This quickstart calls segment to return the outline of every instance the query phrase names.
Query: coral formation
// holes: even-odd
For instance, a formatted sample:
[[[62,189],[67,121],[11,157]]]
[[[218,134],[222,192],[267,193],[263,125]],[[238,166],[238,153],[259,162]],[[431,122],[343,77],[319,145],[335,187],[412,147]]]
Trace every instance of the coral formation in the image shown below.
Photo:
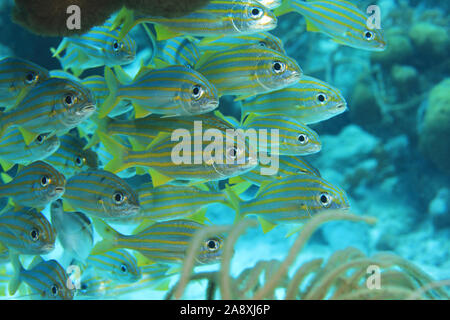
[[[191,241],[189,252],[185,260],[180,280],[166,295],[166,299],[181,299],[186,288],[191,281],[207,280],[208,284],[205,294],[207,299],[214,299],[218,290],[221,299],[273,299],[276,295],[275,290],[279,288],[283,289],[285,299],[300,299],[304,300],[333,299],[448,299],[449,295],[443,286],[448,286],[448,282],[436,282],[418,267],[394,254],[386,252],[382,252],[369,257],[358,249],[352,247],[337,251],[330,257],[326,263],[321,258],[312,260],[303,264],[290,275],[288,271],[292,266],[300,252],[314,232],[325,222],[336,220],[360,221],[370,224],[376,223],[374,218],[358,216],[335,211],[319,213],[306,223],[296,239],[284,261],[272,260],[258,262],[255,266],[244,270],[236,277],[230,276],[230,266],[234,245],[238,237],[249,227],[254,225],[253,220],[244,220],[231,228],[215,226],[203,231],[196,238]],[[200,241],[205,235],[229,229],[230,233],[224,245],[224,253],[222,259],[220,271],[192,273],[196,252],[200,247]],[[378,285],[370,278],[374,273],[367,268],[376,266],[382,285],[375,290],[371,285]]]
[[[439,168],[448,174],[450,174],[450,141],[448,138],[450,134],[450,78],[447,78],[433,88],[430,94],[428,102],[428,107],[425,114],[422,132],[419,137],[420,148],[429,159]]]
[[[155,16],[174,17],[185,15],[193,11],[206,4],[209,0],[105,0],[60,0],[56,1],[52,0],[15,0],[15,6],[13,9],[13,17],[14,21],[34,33],[49,36],[68,36],[76,34],[82,34],[93,27],[104,23],[110,15],[125,5],[129,8],[144,14],[150,14]],[[66,25],[67,17],[68,19],[67,8],[72,5],[80,6],[82,18],[81,29],[69,30]]]

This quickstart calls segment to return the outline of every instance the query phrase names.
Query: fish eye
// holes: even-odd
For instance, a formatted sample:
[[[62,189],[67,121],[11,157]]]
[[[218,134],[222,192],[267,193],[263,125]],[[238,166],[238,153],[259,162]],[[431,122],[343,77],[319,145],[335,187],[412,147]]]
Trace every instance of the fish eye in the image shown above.
[[[308,143],[309,139],[307,135],[303,134],[300,134],[297,139],[299,140],[297,141],[301,142],[299,143],[303,145],[307,143]]]
[[[374,39],[375,38],[375,34],[373,32],[369,31],[365,31],[364,36],[367,41],[370,41]]]
[[[45,136],[41,134],[37,136],[36,139],[36,143],[40,145],[44,142],[45,138]]]
[[[317,100],[321,103],[323,104],[324,103],[327,101],[327,97],[326,94],[322,93],[318,93],[320,94],[317,94]]]
[[[75,103],[76,98],[71,94],[69,94],[65,96],[64,101],[66,105],[70,107],[71,106]]]
[[[321,193],[319,197],[320,204],[324,207],[329,207],[332,201],[332,197],[327,193]]]
[[[121,272],[123,273],[127,273],[128,270],[126,266],[125,265],[121,265],[120,268]]]
[[[116,41],[114,41],[113,46],[114,51],[116,51],[116,52],[123,48],[123,43],[120,42],[120,43]]]
[[[120,204],[124,202],[125,198],[123,194],[120,192],[115,192],[113,196],[113,200],[114,200],[116,204]]]
[[[30,233],[31,238],[34,242],[39,240],[39,231],[36,229],[32,229]]]
[[[219,247],[219,242],[217,240],[211,239],[206,242],[206,246],[209,251],[216,251]]]
[[[263,14],[263,10],[262,10],[259,8],[253,7],[255,8],[251,8],[250,13],[250,17],[253,19],[257,19],[261,18]]]
[[[275,61],[274,63],[273,61],[272,68],[275,73],[281,73],[285,71],[286,67],[287,66],[283,63],[279,61]]]
[[[56,296],[58,294],[59,290],[57,285],[52,285],[51,288],[51,292],[52,296]]]
[[[26,75],[25,79],[27,84],[33,84],[37,79],[37,75],[33,72],[28,72]]]
[[[74,160],[76,166],[79,167],[80,167],[84,164],[85,160],[85,159],[79,156],[76,156]]]
[[[50,184],[51,180],[51,179],[44,175],[43,177],[42,175],[40,182],[42,187],[45,187]]]
[[[259,46],[263,47],[267,47],[267,45],[264,41],[260,41],[259,44]]]
[[[236,159],[238,154],[238,149],[235,147],[231,147],[230,149],[229,147],[228,154],[229,155],[231,159]]]
[[[201,86],[200,85],[196,85],[192,87],[192,95],[193,99],[197,100],[201,98],[202,97],[204,92]]]

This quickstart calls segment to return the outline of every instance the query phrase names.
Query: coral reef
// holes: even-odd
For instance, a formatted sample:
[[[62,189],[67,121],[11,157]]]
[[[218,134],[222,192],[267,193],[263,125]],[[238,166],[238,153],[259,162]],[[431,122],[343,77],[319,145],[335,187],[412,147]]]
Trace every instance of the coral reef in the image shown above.
[[[404,259],[392,253],[382,252],[369,257],[358,249],[352,247],[337,251],[330,257],[326,263],[320,258],[306,262],[289,274],[289,270],[313,233],[325,222],[336,220],[346,220],[371,224],[375,223],[375,218],[352,215],[340,212],[323,212],[315,216],[305,224],[291,247],[287,256],[283,261],[273,260],[260,261],[254,267],[245,269],[236,277],[230,276],[230,267],[234,245],[238,237],[249,227],[254,225],[255,220],[244,220],[232,227],[216,226],[203,230],[191,241],[188,253],[184,263],[180,279],[166,295],[166,299],[176,298],[180,300],[190,282],[207,280],[208,284],[205,294],[206,299],[215,299],[219,291],[221,299],[274,299],[277,294],[276,289],[282,289],[284,299],[411,299],[449,299],[449,294],[443,287],[449,285],[448,281],[436,282],[418,267]],[[208,235],[229,230],[229,235],[224,245],[224,251],[221,264],[220,271],[192,273],[196,253],[201,244],[201,239]],[[377,271],[380,277],[379,287],[372,277]]]
[[[111,14],[120,9],[124,5],[143,14],[150,14],[155,16],[174,17],[185,15],[193,11],[206,4],[210,0],[100,0],[93,1],[89,0],[35,0],[31,1],[27,0],[15,0],[15,6],[13,9],[13,17],[14,21],[34,33],[47,36],[68,36],[76,34],[82,34],[94,26],[103,24]],[[82,21],[80,30],[69,30],[66,25],[66,21],[68,17],[67,8],[72,5],[77,5],[81,8]]]
[[[449,138],[450,134],[450,78],[447,78],[433,88],[430,94],[428,102],[428,107],[424,117],[422,131],[419,137],[420,148],[424,153],[435,165],[448,174],[450,174],[450,142]]]

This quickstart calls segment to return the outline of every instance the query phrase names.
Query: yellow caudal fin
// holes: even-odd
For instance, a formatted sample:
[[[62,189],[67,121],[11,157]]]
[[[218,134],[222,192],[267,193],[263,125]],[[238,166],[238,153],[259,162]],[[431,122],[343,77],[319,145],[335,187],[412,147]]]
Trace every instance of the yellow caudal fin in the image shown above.
[[[111,137],[106,134],[102,132],[98,132],[98,136],[105,147],[106,151],[111,154],[113,158],[104,168],[104,170],[109,171],[115,173],[120,172],[130,167],[126,162],[126,160],[128,157],[128,148],[122,145]]]
[[[10,252],[10,258],[12,266],[13,266],[14,274],[9,284],[8,290],[10,295],[14,295],[18,289],[21,283],[21,275],[24,270],[24,269],[19,259],[19,255],[16,253]]]
[[[122,235],[102,220],[93,216],[91,219],[93,223],[94,227],[98,234],[102,236],[103,240],[97,243],[94,247],[91,252],[92,255],[96,254],[100,254],[111,250],[115,248],[117,241]]]
[[[143,118],[144,118],[150,115],[152,112],[148,110],[142,105],[136,103],[132,103],[132,105],[134,109],[135,113],[134,114],[136,119]]]
[[[278,17],[282,15],[286,14],[293,11],[292,4],[292,0],[283,0],[282,4],[272,12]],[[302,0],[297,0],[300,1],[304,1]]]
[[[134,11],[130,9],[128,9],[124,6],[117,15],[111,26],[110,31],[117,29],[120,29],[118,40],[121,41],[130,31],[138,22],[135,19],[134,15]]]
[[[114,108],[118,104],[120,100],[117,96],[120,83],[116,76],[113,72],[109,67],[105,67],[104,77],[109,91],[109,95],[108,96],[100,107],[99,114],[99,119],[106,117]]]
[[[212,222],[206,217],[207,209],[206,207],[201,209],[195,213],[187,217],[186,219],[194,221],[201,224],[205,224],[205,221]]]
[[[126,73],[120,65],[118,65],[113,67],[115,73],[120,83],[124,84],[128,84],[132,82],[133,80],[133,78],[127,73]]]
[[[94,121],[97,126],[97,128],[93,135],[90,138],[86,136],[87,141],[88,141],[86,145],[84,146],[83,150],[87,150],[93,147],[99,143],[100,143],[100,139],[98,135],[99,131],[105,134],[108,134],[108,126],[111,120],[107,117],[100,119],[98,116],[98,114],[94,114],[90,119]]]

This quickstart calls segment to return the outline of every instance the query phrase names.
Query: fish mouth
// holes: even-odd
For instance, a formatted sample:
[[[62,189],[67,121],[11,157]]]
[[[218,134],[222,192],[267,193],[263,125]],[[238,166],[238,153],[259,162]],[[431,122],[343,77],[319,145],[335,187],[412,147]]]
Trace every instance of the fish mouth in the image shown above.
[[[334,109],[334,113],[337,114],[338,114],[348,111],[348,107],[346,103],[342,103],[337,105],[336,106]]]
[[[65,187],[55,187],[54,192],[55,190],[55,194],[60,194],[64,193],[65,189]]]
[[[213,101],[211,101],[206,104],[205,109],[208,110],[212,111],[212,110],[216,109],[219,105],[219,101],[215,100]]]
[[[76,113],[79,115],[83,115],[95,112],[96,109],[96,105],[94,104],[90,104],[82,107],[79,112]]]
[[[55,244],[49,243],[50,244],[45,244],[45,245],[41,247],[41,254],[49,253],[50,252],[54,250],[55,248]]]

